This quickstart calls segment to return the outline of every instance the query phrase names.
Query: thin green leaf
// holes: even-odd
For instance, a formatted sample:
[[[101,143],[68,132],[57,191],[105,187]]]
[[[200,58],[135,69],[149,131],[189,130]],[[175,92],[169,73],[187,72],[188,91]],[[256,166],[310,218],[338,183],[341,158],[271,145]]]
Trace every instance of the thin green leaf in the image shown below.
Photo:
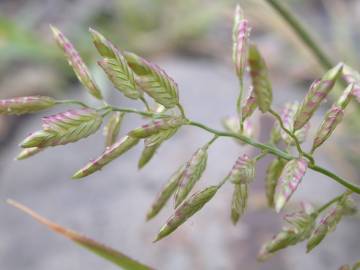
[[[104,245],[95,241],[72,230],[63,227],[49,220],[42,216],[25,206],[15,201],[11,200],[7,200],[7,203],[24,212],[29,215],[37,221],[42,224],[48,227],[52,231],[61,235],[73,241],[83,247],[87,249],[97,255],[105,259],[126,270],[148,270],[152,268],[143,264],[112,248]]]

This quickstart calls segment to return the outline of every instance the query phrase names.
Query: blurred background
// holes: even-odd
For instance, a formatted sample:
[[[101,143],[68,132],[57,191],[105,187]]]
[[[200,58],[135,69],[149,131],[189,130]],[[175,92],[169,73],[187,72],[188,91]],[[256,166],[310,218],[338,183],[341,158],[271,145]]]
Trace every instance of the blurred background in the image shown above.
[[[249,210],[235,228],[230,221],[231,186],[227,186],[198,214],[187,222],[172,235],[159,243],[152,244],[153,237],[172,212],[171,204],[155,220],[145,223],[145,213],[159,190],[179,164],[185,162],[196,149],[210,138],[208,134],[194,128],[185,127],[160,149],[154,159],[140,172],[136,166],[141,150],[141,145],[113,162],[101,172],[78,182],[70,180],[70,176],[90,159],[98,156],[104,148],[104,138],[100,132],[86,140],[42,152],[27,161],[13,161],[19,151],[18,143],[30,132],[39,129],[41,116],[64,110],[58,107],[52,111],[24,117],[0,117],[0,268],[5,270],[26,269],[46,270],[75,269],[117,269],[113,265],[73,245],[69,241],[51,233],[4,203],[5,198],[16,199],[55,221],[110,245],[158,269],[335,269],[342,264],[354,262],[360,258],[360,221],[358,216],[347,218],[338,227],[317,249],[306,256],[303,243],[285,250],[265,263],[256,263],[256,255],[261,245],[282,227],[282,218],[273,211],[265,208],[264,187],[264,171],[271,158],[267,157],[258,164],[257,178],[251,188]],[[92,104],[93,100],[80,85],[51,36],[48,25],[53,24],[62,30],[75,45],[90,68],[108,100],[119,106],[138,106],[125,98],[111,86],[95,62],[99,59],[88,32],[89,26],[103,33],[121,48],[143,55],[163,67],[179,84],[181,101],[190,118],[220,129],[222,117],[234,115],[238,87],[231,60],[231,34],[233,10],[238,1],[232,0],[110,0],[106,1],[96,0],[0,0],[0,98],[40,94],[63,98],[77,98]],[[318,62],[281,18],[262,0],[245,0],[240,2],[252,26],[252,40],[258,44],[269,66],[274,92],[276,109],[280,110],[283,103],[294,99],[301,100],[312,81],[324,72]],[[355,0],[282,1],[291,8],[334,62],[343,61],[359,69],[359,44],[360,2]],[[316,161],[359,185],[360,130],[359,111],[355,103],[335,133],[315,155]],[[252,149],[237,144],[230,140],[221,139],[210,149],[208,167],[196,190],[222,179],[240,153],[253,153]],[[342,192],[343,188],[320,174],[309,172],[293,200],[323,203]],[[264,141],[268,138],[273,119],[256,114],[257,137]],[[123,134],[140,123],[135,116],[126,116],[122,128]],[[311,122],[314,127],[318,126],[326,109],[331,105],[331,97]],[[312,133],[304,147],[309,150]]]

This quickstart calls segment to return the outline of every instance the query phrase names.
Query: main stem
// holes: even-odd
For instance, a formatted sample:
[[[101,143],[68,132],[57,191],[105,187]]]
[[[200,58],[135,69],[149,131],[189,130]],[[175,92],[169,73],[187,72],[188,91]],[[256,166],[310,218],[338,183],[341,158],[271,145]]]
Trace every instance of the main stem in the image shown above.
[[[239,140],[245,143],[253,146],[281,158],[288,160],[294,159],[294,157],[284,152],[279,149],[267,144],[265,144],[255,141],[250,138],[240,134],[230,133],[216,130],[205,125],[201,123],[189,120],[188,125],[195,126],[200,128],[220,137],[231,137]],[[309,168],[322,174],[327,176],[355,193],[360,194],[360,187],[357,186],[348,182],[344,179],[337,175],[331,172],[326,169],[314,164],[315,163],[310,163]]]

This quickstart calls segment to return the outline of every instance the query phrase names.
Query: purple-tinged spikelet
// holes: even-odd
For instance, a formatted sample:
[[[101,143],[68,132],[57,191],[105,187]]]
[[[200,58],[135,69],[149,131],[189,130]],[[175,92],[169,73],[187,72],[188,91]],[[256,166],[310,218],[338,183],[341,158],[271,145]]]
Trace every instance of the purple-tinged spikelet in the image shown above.
[[[359,103],[360,101],[360,73],[355,70],[352,68],[346,65],[344,65],[343,70],[343,79],[349,84],[354,84],[352,95],[356,98]]]
[[[18,115],[37,112],[51,107],[56,104],[56,100],[50,97],[42,96],[28,96],[26,97],[20,97],[8,99],[4,99],[0,100],[0,114],[13,115],[13,114]]]
[[[42,118],[43,125],[42,123],[43,130],[30,134],[20,145],[25,148],[54,146],[67,144],[68,143],[74,142],[87,137],[98,130],[102,122],[102,116],[95,110],[87,108],[83,109],[75,109]]]
[[[138,143],[139,139],[128,136],[125,136],[111,146],[106,148],[105,152],[99,157],[96,159],[90,162],[72,176],[73,179],[77,179],[82,178],[91,174],[101,169],[106,165],[124,153],[130,149]]]
[[[98,99],[102,99],[102,95],[97,85],[91,76],[89,70],[80,56],[78,52],[72,44],[59,29],[50,25],[50,27],[53,33],[54,38],[59,46],[64,52],[69,64],[73,69],[76,75],[79,80],[89,91],[91,95]]]
[[[234,225],[236,225],[238,221],[244,213],[247,207],[248,197],[248,184],[236,184],[235,183],[232,197],[231,208],[231,219]]]
[[[171,177],[170,179],[162,189],[161,191],[153,203],[150,209],[147,213],[146,219],[149,220],[157,215],[161,210],[175,191],[178,186],[185,169],[185,165],[182,165]]]
[[[272,208],[274,207],[274,196],[277,184],[280,177],[283,169],[286,163],[284,159],[277,158],[272,161],[269,165],[266,172],[265,183],[266,194],[268,206]]]
[[[186,164],[185,170],[182,176],[175,194],[175,208],[179,206],[184,200],[190,192],[194,186],[201,177],[206,167],[207,159],[207,145],[200,148],[195,152],[191,158]]]
[[[333,132],[337,126],[342,120],[344,115],[344,110],[347,105],[350,101],[352,97],[352,93],[354,84],[350,84],[344,91],[339,99],[330,109],[326,114],[324,119],[316,134],[315,138],[313,143],[312,150],[313,151],[325,142],[330,136]]]
[[[336,80],[338,79],[341,74],[342,69],[344,64],[340,63],[327,72],[326,72],[324,76],[319,80],[314,81],[310,87],[310,88],[295,116],[294,125],[294,129],[297,130],[303,127],[307,123],[321,103],[331,90],[335,84]]]
[[[144,91],[158,103],[162,105],[167,108],[172,108],[179,104],[178,91],[178,87],[174,80],[169,76],[168,76],[166,72],[156,65],[133,53],[124,52],[124,56],[127,62],[131,69],[135,72],[136,76],[136,81],[139,86]]]
[[[275,194],[275,208],[277,212],[280,212],[296,190],[300,183],[307,169],[308,164],[305,159],[299,158],[301,159],[295,159],[288,161],[284,168],[283,168]]]
[[[328,212],[320,221],[320,222],[309,239],[307,243],[307,252],[309,252],[319,244],[325,237],[328,233],[336,228],[336,226],[340,221],[342,217],[342,207],[339,205],[337,205]]]
[[[194,214],[200,210],[209,200],[211,200],[216,193],[219,187],[217,186],[210,186],[199,192],[194,194],[188,199],[181,204],[175,211],[174,215],[169,218],[165,225],[161,228],[159,233],[154,241],[154,242],[158,241],[166,236],[170,234],[174,231],[189,218]]]
[[[281,118],[283,122],[285,128],[286,128],[295,134],[296,138],[297,138],[299,143],[303,143],[305,140],[310,127],[310,123],[306,123],[302,128],[295,131],[294,130],[294,118],[299,107],[299,103],[297,102],[288,102],[290,103],[286,103],[284,108],[281,113]],[[278,127],[280,134],[282,138],[287,144],[294,145],[295,143],[293,139],[278,125]]]
[[[240,80],[243,80],[244,73],[246,68],[248,54],[249,38],[251,29],[250,29],[248,20],[245,19],[240,5],[236,5],[233,28],[233,61],[235,65],[236,74]]]
[[[340,221],[344,215],[352,215],[356,213],[356,205],[352,199],[348,195],[344,195],[336,204],[336,205],[330,208],[321,219],[319,223],[311,235],[307,243],[307,252],[309,252],[319,244],[327,235],[335,230],[337,225]]]
[[[262,247],[258,257],[259,261],[264,261],[270,257],[276,252],[289,246],[294,245],[305,240],[305,239],[309,238],[314,229],[315,225],[315,217],[312,213],[305,211],[303,208],[301,211],[290,214],[285,217],[285,219],[291,226],[285,226],[278,234],[273,237],[273,239],[265,243]]]
[[[186,123],[187,120],[183,118],[179,117],[170,117],[168,118],[158,119],[151,122],[151,123],[144,125],[129,132],[129,136],[135,137],[138,138],[146,138],[158,133],[171,129],[176,129],[182,125]]]
[[[232,183],[237,184],[247,184],[254,180],[255,176],[255,164],[256,164],[255,160],[249,158],[248,155],[244,154],[241,156],[239,156],[236,162],[230,172],[228,176],[229,179]]]
[[[256,97],[255,96],[254,87],[251,86],[250,88],[249,95],[246,99],[242,108],[242,117],[243,121],[247,118],[251,116],[257,107]]]
[[[105,144],[106,146],[110,146],[114,144],[117,139],[118,134],[119,134],[122,121],[125,115],[123,112],[114,112],[110,117],[110,118],[108,121],[108,122],[104,128]]]
[[[268,72],[265,61],[261,55],[255,44],[251,44],[249,48],[249,54],[248,59],[250,70],[250,75],[252,80],[252,84],[254,88],[255,98],[261,112],[265,113],[270,109],[272,102],[272,87],[269,78]]]

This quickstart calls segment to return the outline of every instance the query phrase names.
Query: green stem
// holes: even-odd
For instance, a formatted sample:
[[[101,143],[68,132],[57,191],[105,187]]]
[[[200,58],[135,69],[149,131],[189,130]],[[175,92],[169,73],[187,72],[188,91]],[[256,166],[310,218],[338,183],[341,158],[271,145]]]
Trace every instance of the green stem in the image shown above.
[[[320,173],[325,175],[329,177],[350,190],[358,194],[360,194],[360,187],[359,187],[348,182],[342,178],[335,174],[321,167],[314,164],[309,164],[309,168]]]
[[[314,214],[316,217],[322,212],[325,210],[334,203],[338,201],[343,198],[343,196],[349,195],[352,193],[348,191],[347,191],[342,194],[334,198],[319,208],[318,208]]]
[[[272,154],[280,157],[286,160],[290,160],[296,158],[292,156],[291,156],[284,152],[272,146],[267,144],[263,144],[259,142],[255,141],[248,137],[241,134],[238,134],[220,131],[211,128],[206,126],[205,125],[198,122],[192,121],[189,120],[188,125],[195,126],[205,130],[216,135],[220,137],[231,137],[239,140],[245,143]]]
[[[242,133],[243,131],[243,127],[242,110],[242,104],[244,92],[244,84],[242,79],[239,79],[239,84],[240,90],[239,95],[237,101],[237,110],[239,121],[240,132]]]
[[[254,158],[255,161],[258,161],[267,155],[269,153],[266,151],[262,151],[260,154],[255,157]]]
[[[260,142],[255,141],[250,138],[243,135],[239,134],[230,133],[216,130],[206,126],[203,124],[189,120],[188,125],[195,126],[205,130],[216,135],[224,137],[231,137],[239,140],[245,143],[272,154],[283,159],[289,160],[296,158],[276,148],[271,145],[259,143]],[[316,165],[314,163],[310,163],[309,168],[322,174],[327,176],[340,184],[344,186],[348,189],[360,195],[360,187],[350,183],[345,180],[339,176],[331,172],[326,169]]]
[[[185,119],[186,117],[184,109],[181,104],[177,104],[178,109],[180,110],[181,114]]]
[[[131,113],[138,114],[143,116],[152,117],[156,117],[161,116],[163,115],[152,112],[146,112],[133,109],[127,108],[122,108],[111,106],[108,107],[111,108],[112,111],[118,111],[127,113]]]
[[[324,69],[329,69],[333,66],[331,60],[324,52],[309,33],[297,18],[293,15],[291,11],[281,4],[279,0],[265,0],[273,9],[277,11],[280,16],[285,20],[297,35],[302,41],[316,57]]]

